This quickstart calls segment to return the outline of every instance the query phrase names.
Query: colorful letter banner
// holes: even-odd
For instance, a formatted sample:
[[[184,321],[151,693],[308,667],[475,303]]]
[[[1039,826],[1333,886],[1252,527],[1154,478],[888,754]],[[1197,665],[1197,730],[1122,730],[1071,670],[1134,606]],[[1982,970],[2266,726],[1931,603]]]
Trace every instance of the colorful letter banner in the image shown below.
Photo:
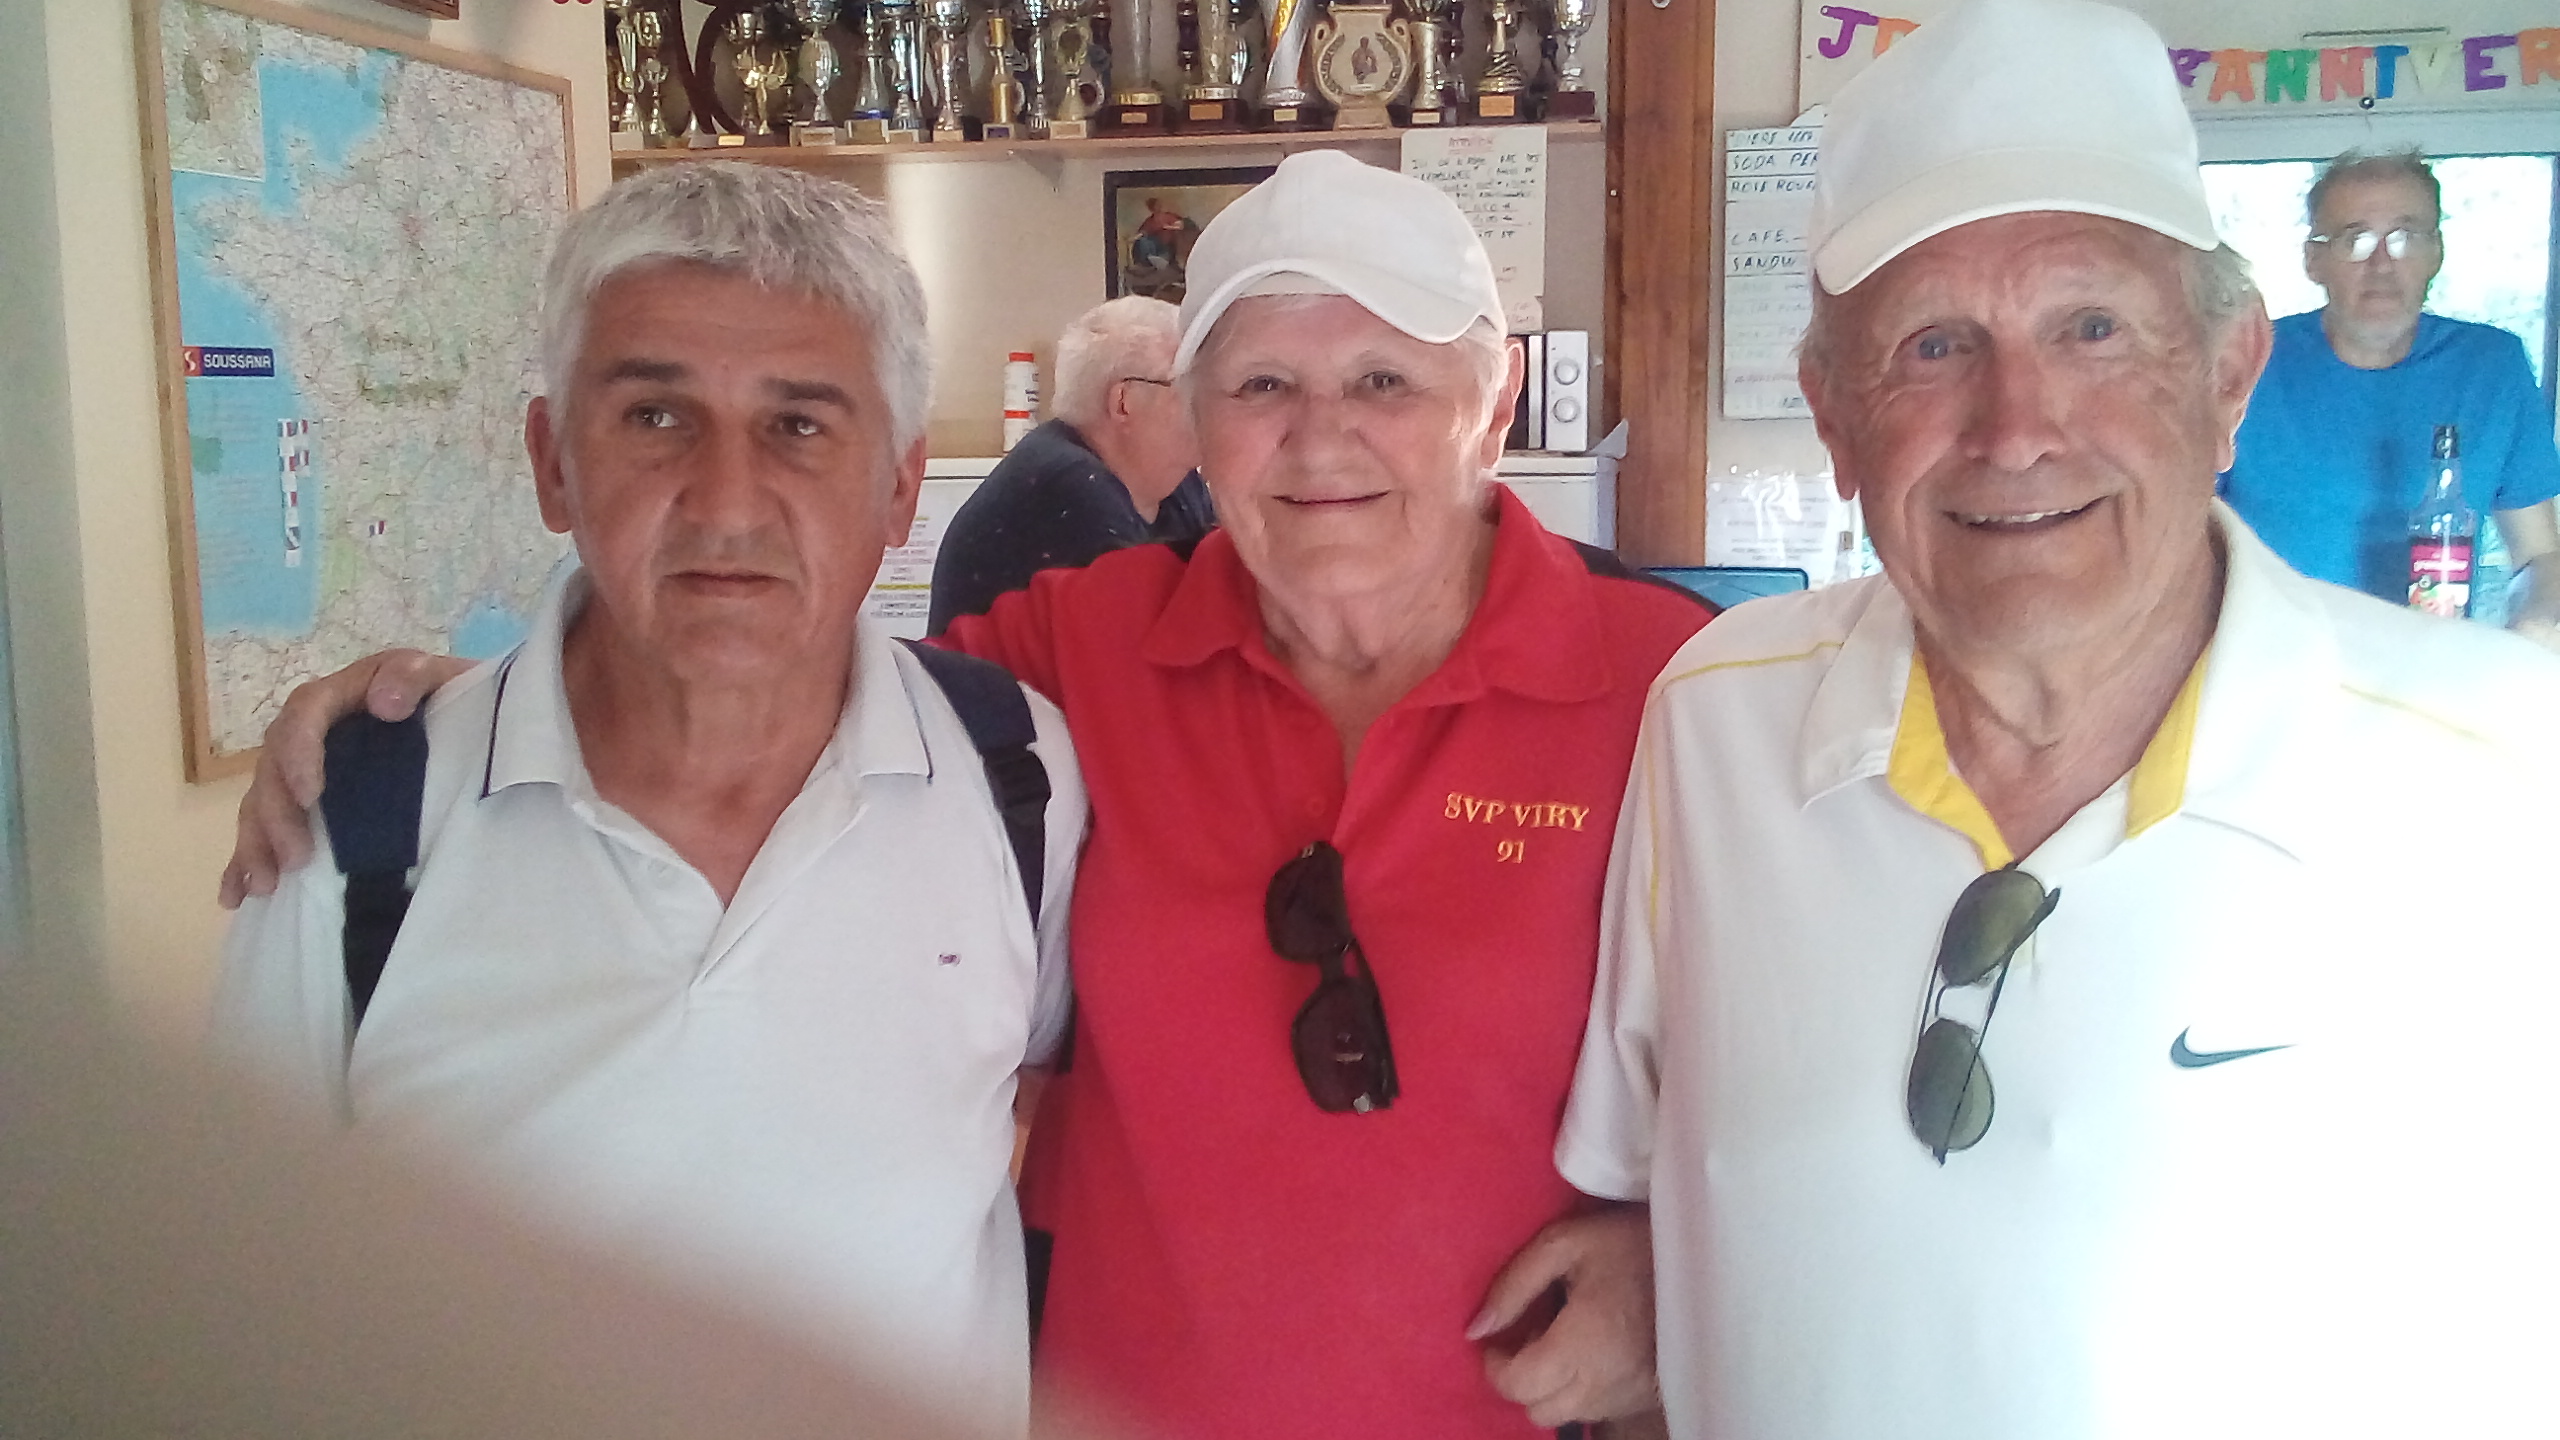
[[[2248,107],[2373,110],[2393,103],[2437,108],[2507,102],[2560,106],[2560,25],[2520,26],[2511,31],[2429,41],[2313,48],[2169,47],[2168,55],[2192,109],[2202,114],[2238,114]],[[1803,0],[1799,108],[1823,103],[1854,73],[1955,0],[1897,0],[1890,12],[1819,0]]]

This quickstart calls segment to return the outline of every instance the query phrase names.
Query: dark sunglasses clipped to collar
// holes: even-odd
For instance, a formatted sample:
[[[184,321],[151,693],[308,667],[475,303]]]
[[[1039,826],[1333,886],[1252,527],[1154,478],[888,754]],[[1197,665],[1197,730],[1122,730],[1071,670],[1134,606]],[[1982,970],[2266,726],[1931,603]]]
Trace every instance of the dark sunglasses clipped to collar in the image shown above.
[[[1925,1027],[1918,1041],[1907,1082],[1906,1107],[1913,1132],[1942,1166],[1949,1153],[1972,1147],[1986,1134],[1994,1109],[1991,1078],[1980,1054],[2014,954],[2056,908],[2061,891],[2047,891],[2035,877],[2011,865],[1980,876],[1961,893],[1947,922],[1934,965]],[[1980,1030],[1938,1014],[1946,992],[1990,981],[1993,987]]]
[[[1292,1054],[1310,1097],[1324,1111],[1362,1113],[1388,1108],[1400,1092],[1380,998],[1364,953],[1348,922],[1341,853],[1328,843],[1317,840],[1277,871],[1266,892],[1266,929],[1272,949],[1287,960],[1319,966],[1320,982],[1291,1025]]]

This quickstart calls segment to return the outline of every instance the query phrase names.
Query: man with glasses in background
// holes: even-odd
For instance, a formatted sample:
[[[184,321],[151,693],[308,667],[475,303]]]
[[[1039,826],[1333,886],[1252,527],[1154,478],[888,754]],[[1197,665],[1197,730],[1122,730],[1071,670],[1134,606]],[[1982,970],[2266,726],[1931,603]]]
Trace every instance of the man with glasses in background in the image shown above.
[[[2493,515],[2508,556],[2505,605],[2475,598],[2474,617],[2495,620],[2550,645],[2560,645],[2560,551],[2553,496],[2560,493],[2560,452],[2555,452],[2552,418],[2515,334],[2421,311],[2444,257],[2440,184],[2418,152],[2349,153],[2325,165],[2309,192],[2305,271],[2328,295],[2325,308],[2276,320],[2272,355],[2239,434],[2236,462],[2224,481],[2224,496],[2282,558],[2305,574],[2404,604],[2409,593],[2408,525],[2432,475],[2431,442],[2437,425],[2457,425],[2466,503],[2484,521]]]
[[[1056,416],[1019,441],[953,516],[942,538],[932,579],[929,633],[938,636],[958,617],[984,614],[998,596],[1026,587],[1041,569],[1081,567],[1114,550],[1145,543],[1198,541],[1215,523],[1214,507],[1196,469],[1200,451],[1187,410],[1173,394],[1172,360],[1179,338],[1179,311],[1161,300],[1128,295],[1096,306],[1067,326],[1055,351]]]
[[[2270,338],[2239,256],[2217,240],[2177,79],[2146,23],[2088,0],[1968,0],[1898,43],[1831,101],[1809,241],[1818,290],[1800,376],[1844,493],[1862,501],[1883,576],[1738,607],[1688,642],[1652,688],[1616,837],[1593,1012],[1557,1156],[1578,1189],[1652,1205],[1661,1387],[1674,1435],[1836,1440],[2095,1440],[2099,1437],[2546,1433],[2551,1423],[2550,1113],[2560,1087],[2549,914],[2559,782],[2560,661],[2484,629],[2446,625],[2296,576],[2213,494]],[[2465,881],[2451,896],[2429,871],[2459,835]],[[2450,808],[2496,781],[2501,805],[2484,817]]]

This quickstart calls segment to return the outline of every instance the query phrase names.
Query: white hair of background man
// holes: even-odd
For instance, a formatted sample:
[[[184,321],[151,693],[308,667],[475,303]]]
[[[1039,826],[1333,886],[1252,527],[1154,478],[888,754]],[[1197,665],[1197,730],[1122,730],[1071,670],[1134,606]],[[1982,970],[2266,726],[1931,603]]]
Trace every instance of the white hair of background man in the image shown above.
[[[1112,385],[1121,378],[1170,379],[1171,360],[1179,340],[1179,311],[1174,305],[1144,296],[1124,296],[1098,305],[1071,321],[1059,338],[1054,361],[1055,415],[1083,431],[1103,421]]]
[[[842,183],[779,167],[724,161],[660,167],[612,186],[598,202],[573,218],[555,244],[545,275],[541,299],[544,383],[555,407],[565,406],[592,298],[608,280],[637,266],[686,260],[738,273],[769,289],[801,292],[838,306],[869,333],[876,377],[887,409],[892,452],[902,451],[922,433],[930,395],[931,365],[923,290],[877,203]]]

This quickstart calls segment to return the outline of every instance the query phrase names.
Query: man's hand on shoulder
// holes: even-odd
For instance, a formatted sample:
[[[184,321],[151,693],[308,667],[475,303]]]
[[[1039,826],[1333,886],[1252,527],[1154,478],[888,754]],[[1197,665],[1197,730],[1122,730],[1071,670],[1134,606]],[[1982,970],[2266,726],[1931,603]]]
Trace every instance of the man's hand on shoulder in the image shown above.
[[[434,690],[467,670],[472,662],[406,649],[381,652],[296,687],[265,732],[252,783],[239,805],[234,853],[222,873],[219,899],[225,909],[235,909],[248,895],[271,895],[281,874],[309,860],[312,847],[307,813],[322,791],[324,737],[336,720],[364,708],[383,720],[396,721],[410,716]]]
[[[1467,1331],[1469,1339],[1484,1342],[1487,1377],[1502,1396],[1525,1406],[1533,1423],[1548,1426],[1638,1414],[1658,1406],[1649,1210],[1642,1205],[1615,1205],[1548,1225],[1505,1267]]]

